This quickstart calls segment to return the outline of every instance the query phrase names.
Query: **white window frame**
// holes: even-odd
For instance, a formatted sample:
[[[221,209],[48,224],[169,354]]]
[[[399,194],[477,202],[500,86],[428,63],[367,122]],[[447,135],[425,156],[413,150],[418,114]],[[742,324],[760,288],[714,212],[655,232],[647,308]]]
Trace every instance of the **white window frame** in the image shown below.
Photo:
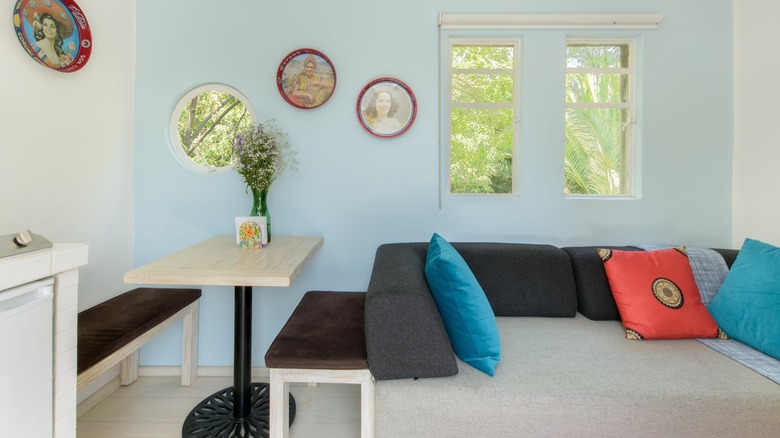
[[[629,89],[628,94],[628,102],[590,103],[580,102],[564,102],[565,110],[574,109],[600,108],[607,109],[628,109],[628,121],[623,127],[625,137],[624,166],[626,190],[621,194],[563,194],[567,198],[588,198],[615,199],[636,198],[637,194],[635,190],[637,186],[638,171],[636,164],[637,147],[635,133],[635,127],[637,123],[637,110],[636,105],[637,97],[636,38],[566,38],[566,49],[572,44],[599,45],[627,45],[629,49],[629,68],[569,68],[567,65],[565,74],[578,73],[605,74],[609,73],[628,74]],[[564,87],[568,86],[564,80]]]
[[[444,168],[443,174],[445,179],[444,184],[447,196],[456,197],[491,196],[517,196],[519,184],[518,177],[520,133],[519,127],[520,115],[520,83],[521,77],[520,66],[521,42],[519,38],[473,37],[466,38],[454,37],[449,39],[446,56],[447,64],[446,88],[443,102],[447,119],[447,131],[444,136]],[[451,163],[452,110],[457,108],[509,108],[513,110],[512,173],[512,190],[508,193],[452,193]],[[492,103],[452,103],[452,82],[453,74],[472,73],[479,73],[494,72],[513,75],[513,98],[511,103],[502,104]],[[453,47],[462,45],[483,46],[512,46],[514,51],[512,68],[491,70],[483,69],[452,69],[452,57]]]

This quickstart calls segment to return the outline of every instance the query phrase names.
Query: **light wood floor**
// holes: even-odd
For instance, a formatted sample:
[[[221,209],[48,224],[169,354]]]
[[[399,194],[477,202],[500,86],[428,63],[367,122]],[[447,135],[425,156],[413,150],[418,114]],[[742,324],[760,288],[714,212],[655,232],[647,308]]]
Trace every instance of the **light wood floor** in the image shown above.
[[[106,399],[81,416],[77,424],[77,438],[180,438],[183,421],[194,406],[207,396],[232,384],[232,378],[218,377],[201,377],[190,387],[179,386],[179,377],[140,377],[133,385],[119,388]],[[290,391],[296,401],[296,418],[290,430],[290,438],[356,438],[360,436],[360,385],[338,385],[320,384],[314,387],[303,384],[290,384]]]

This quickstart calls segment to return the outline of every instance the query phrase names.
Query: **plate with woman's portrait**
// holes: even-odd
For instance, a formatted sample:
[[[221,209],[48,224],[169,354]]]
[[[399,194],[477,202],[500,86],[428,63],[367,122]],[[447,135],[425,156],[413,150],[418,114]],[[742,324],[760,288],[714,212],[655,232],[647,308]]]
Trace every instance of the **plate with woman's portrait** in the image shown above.
[[[417,109],[417,103],[413,92],[405,83],[395,78],[383,77],[370,82],[363,88],[358,97],[356,108],[358,118],[362,126],[371,134],[380,137],[393,137],[401,135],[411,127],[416,117]]]
[[[20,43],[30,56],[41,64],[59,72],[73,72],[82,68],[88,61],[92,48],[92,42],[91,31],[85,16],[77,4],[71,0],[17,0],[14,10],[13,19],[16,32]]]
[[[277,73],[277,86],[281,95],[287,102],[295,107],[303,109],[315,109],[328,101],[334,92],[336,84],[336,72],[329,58],[319,51],[308,48],[302,48],[289,53],[280,63]]]

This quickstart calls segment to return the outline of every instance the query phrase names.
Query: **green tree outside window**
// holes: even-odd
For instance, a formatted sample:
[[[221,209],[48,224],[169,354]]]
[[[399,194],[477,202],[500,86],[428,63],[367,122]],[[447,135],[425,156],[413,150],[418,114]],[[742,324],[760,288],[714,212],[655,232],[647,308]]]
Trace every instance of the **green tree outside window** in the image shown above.
[[[460,194],[485,193],[514,193],[513,174],[514,170],[516,93],[515,89],[517,73],[516,55],[517,47],[513,44],[478,45],[466,44],[455,44],[451,46],[450,83],[450,192]]]
[[[183,152],[194,162],[206,167],[215,168],[230,166],[234,160],[233,145],[235,137],[238,132],[251,126],[253,121],[246,106],[235,95],[217,90],[210,90],[201,93],[191,99],[183,108],[178,118],[178,139]]]
[[[574,195],[625,195],[630,194],[629,155],[631,126],[633,122],[632,113],[630,47],[628,43],[570,43],[567,47],[564,185],[564,193]]]

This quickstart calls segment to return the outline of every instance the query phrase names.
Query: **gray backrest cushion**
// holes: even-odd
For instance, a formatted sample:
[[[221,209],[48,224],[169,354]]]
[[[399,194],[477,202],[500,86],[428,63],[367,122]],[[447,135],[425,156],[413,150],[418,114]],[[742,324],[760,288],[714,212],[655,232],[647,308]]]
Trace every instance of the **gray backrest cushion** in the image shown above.
[[[602,260],[598,253],[598,248],[605,248],[632,251],[639,251],[639,248],[622,246],[587,246],[583,247],[566,247],[562,249],[569,255],[576,285],[578,305],[578,311],[591,320],[621,320],[619,312],[611,291]]]
[[[575,282],[569,258],[562,250],[550,245],[499,243],[453,243],[453,247],[458,251],[467,263],[483,289],[491,305],[496,316],[574,317],[577,310],[577,302]]]
[[[730,269],[737,257],[739,250],[733,249],[726,249],[714,248],[713,250],[719,253],[723,258],[729,268]]]

